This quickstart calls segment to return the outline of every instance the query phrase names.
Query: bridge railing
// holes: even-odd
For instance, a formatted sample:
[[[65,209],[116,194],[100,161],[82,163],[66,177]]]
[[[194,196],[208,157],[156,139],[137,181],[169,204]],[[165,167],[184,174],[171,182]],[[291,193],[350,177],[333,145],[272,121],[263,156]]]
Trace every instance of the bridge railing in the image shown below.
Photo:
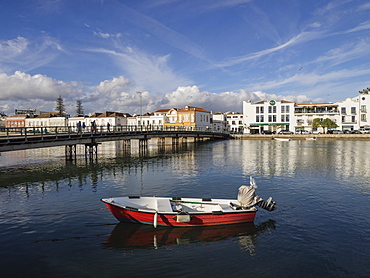
[[[179,132],[183,131],[188,132],[203,132],[212,133],[229,134],[229,131],[223,131],[205,127],[195,127],[177,126],[165,127],[161,125],[134,126],[132,125],[120,125],[118,126],[84,126],[86,127],[78,126],[47,126],[19,127],[3,128],[0,132],[0,138],[23,138],[27,141],[27,137],[37,136],[42,138],[45,136],[77,136],[89,136],[108,134],[121,134],[135,132]]]

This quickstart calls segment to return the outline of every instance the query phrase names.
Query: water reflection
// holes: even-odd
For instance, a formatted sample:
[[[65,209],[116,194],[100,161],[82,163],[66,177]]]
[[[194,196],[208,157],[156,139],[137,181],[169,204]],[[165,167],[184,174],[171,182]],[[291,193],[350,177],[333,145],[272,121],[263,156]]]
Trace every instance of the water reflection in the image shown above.
[[[141,186],[145,186],[143,178],[149,172],[154,172],[161,168],[184,183],[188,183],[190,179],[195,179],[203,173],[206,165],[208,171],[214,174],[208,178],[210,184],[219,182],[220,178],[234,171],[235,165],[241,168],[236,172],[241,176],[235,176],[229,181],[248,179],[250,175],[258,175],[270,178],[282,176],[296,178],[309,175],[317,176],[319,174],[325,176],[328,172],[339,180],[351,182],[355,178],[362,191],[370,194],[370,187],[369,183],[370,173],[367,169],[370,167],[370,141],[339,141],[329,140],[280,142],[271,140],[234,140],[209,143],[197,143],[157,145],[155,141],[149,144],[147,148],[140,150],[134,143],[128,148],[120,141],[100,144],[97,156],[85,157],[83,146],[78,146],[77,159],[72,161],[65,160],[63,147],[28,150],[4,153],[0,157],[0,187],[4,186],[21,185],[28,186],[37,184],[42,186],[51,181],[61,181],[67,179],[70,186],[77,179],[79,187],[90,183],[95,190],[101,180],[114,177],[119,174],[124,182],[128,174],[134,173],[141,178]]]
[[[117,249],[147,249],[158,248],[170,245],[187,245],[197,243],[212,242],[230,239],[236,239],[239,245],[240,249],[248,251],[251,255],[255,255],[255,247],[257,243],[257,237],[261,234],[266,231],[270,232],[275,229],[275,221],[271,219],[258,225],[250,223],[204,227],[173,228],[169,227],[159,227],[155,228],[150,225],[146,225],[130,223],[119,223],[113,230],[102,246]]]

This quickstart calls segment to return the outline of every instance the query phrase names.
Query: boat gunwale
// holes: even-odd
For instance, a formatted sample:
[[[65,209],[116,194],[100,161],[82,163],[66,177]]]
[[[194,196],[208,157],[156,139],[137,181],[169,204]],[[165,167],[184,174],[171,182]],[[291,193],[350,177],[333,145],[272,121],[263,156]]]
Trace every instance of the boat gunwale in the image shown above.
[[[125,210],[138,212],[143,213],[151,214],[166,215],[176,215],[180,212],[176,211],[161,211],[149,208],[141,208],[130,206],[129,206],[115,202],[111,203],[112,202],[104,201],[107,199],[101,199],[102,202],[106,204],[120,208]],[[220,210],[206,211],[184,211],[190,215],[215,215],[215,213],[223,212],[221,213],[224,214],[246,213],[254,213],[258,211],[258,207],[253,206],[247,209],[233,210],[229,211],[223,210],[220,206]],[[171,201],[170,197],[168,201]],[[224,200],[228,200],[230,199],[226,199]],[[219,204],[214,204],[217,205]]]

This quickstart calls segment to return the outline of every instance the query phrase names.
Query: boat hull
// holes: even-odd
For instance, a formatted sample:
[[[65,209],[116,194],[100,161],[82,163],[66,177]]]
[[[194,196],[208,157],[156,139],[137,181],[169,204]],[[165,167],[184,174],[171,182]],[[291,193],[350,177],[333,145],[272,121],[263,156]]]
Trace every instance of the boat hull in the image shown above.
[[[124,222],[138,223],[162,226],[184,227],[199,226],[203,226],[222,225],[244,223],[253,222],[256,215],[256,211],[247,210],[245,211],[222,212],[202,213],[189,213],[190,217],[190,221],[186,222],[178,222],[176,219],[178,213],[165,213],[147,212],[134,209],[125,208],[109,203],[104,203],[111,212],[119,221]]]

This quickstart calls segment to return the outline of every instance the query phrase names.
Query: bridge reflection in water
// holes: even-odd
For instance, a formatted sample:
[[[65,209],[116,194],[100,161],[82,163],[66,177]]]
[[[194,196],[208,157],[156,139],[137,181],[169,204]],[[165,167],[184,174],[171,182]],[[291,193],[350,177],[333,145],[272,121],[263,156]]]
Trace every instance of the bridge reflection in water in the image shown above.
[[[125,148],[129,149],[131,145],[131,140],[138,140],[140,149],[147,149],[148,140],[156,138],[159,146],[164,145],[166,138],[171,140],[173,145],[185,143],[191,138],[194,142],[208,140],[227,139],[231,138],[229,133],[207,128],[200,128],[178,127],[165,128],[157,126],[144,127],[128,126],[113,126],[110,131],[103,129],[88,129],[84,130],[71,127],[56,127],[6,128],[0,135],[0,152],[61,146],[65,146],[66,159],[73,159],[76,155],[76,145],[81,144],[85,146],[85,155],[96,155],[99,143],[110,141],[123,141]]]

